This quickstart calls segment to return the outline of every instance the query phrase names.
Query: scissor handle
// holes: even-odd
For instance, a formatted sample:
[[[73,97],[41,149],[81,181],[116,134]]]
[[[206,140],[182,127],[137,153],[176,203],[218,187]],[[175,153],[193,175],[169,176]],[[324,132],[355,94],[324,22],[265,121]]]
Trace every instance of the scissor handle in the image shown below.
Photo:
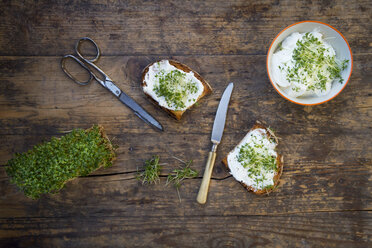
[[[98,46],[94,41],[94,40],[88,37],[83,37],[78,40],[75,46],[75,50],[79,58],[78,58],[73,55],[67,55],[62,58],[61,65],[64,72],[76,83],[80,85],[86,85],[91,82],[93,78],[98,81],[101,85],[107,88],[106,81],[112,81],[99,67],[94,64],[99,58],[100,56],[100,50]],[[79,81],[68,72],[65,66],[65,62],[67,58],[70,58],[74,60],[86,70],[89,74],[90,75],[88,80],[84,82]],[[81,44],[85,41],[91,42],[94,46],[96,50],[96,54],[95,58],[91,59],[86,58],[82,55],[80,51],[80,48]],[[88,65],[97,71],[100,75],[100,77],[91,70],[92,69],[87,66]]]
[[[70,78],[76,83],[80,85],[86,85],[90,83],[94,77],[93,73],[90,70],[81,60],[77,58],[73,55],[66,55],[62,58],[61,63],[61,65],[62,69],[66,75]],[[86,81],[80,82],[82,81],[77,80],[73,75],[69,73],[70,72],[66,69],[65,62],[68,58],[72,59],[85,69],[88,73],[89,75],[89,79]]]
[[[75,50],[78,56],[84,60],[88,61],[92,63],[96,62],[99,59],[100,55],[100,50],[98,46],[93,39],[92,39],[88,37],[83,37],[78,40],[75,46]],[[81,54],[80,50],[81,44],[85,41],[87,41],[93,44],[96,50],[96,54],[95,58],[91,59],[86,58]]]

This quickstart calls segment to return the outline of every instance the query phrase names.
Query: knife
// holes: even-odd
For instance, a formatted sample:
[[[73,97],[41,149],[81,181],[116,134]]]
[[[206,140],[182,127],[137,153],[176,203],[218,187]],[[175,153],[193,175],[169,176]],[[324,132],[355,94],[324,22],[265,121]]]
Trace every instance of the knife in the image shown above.
[[[206,203],[209,186],[212,172],[215,161],[217,147],[221,140],[223,133],[226,120],[227,111],[229,103],[233,88],[233,84],[231,81],[226,88],[221,98],[216,114],[213,126],[212,132],[211,141],[213,145],[208,157],[201,185],[198,194],[197,198],[197,202],[201,204],[205,204]]]

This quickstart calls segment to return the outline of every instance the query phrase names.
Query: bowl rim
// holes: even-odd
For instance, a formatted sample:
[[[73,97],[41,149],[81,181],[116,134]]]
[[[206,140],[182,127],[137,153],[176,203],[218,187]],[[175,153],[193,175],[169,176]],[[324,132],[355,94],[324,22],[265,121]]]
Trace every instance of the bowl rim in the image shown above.
[[[343,35],[342,33],[332,26],[328,24],[323,22],[310,20],[305,20],[307,21],[303,21],[297,22],[288,26],[278,33],[271,43],[266,56],[266,67],[268,76],[271,83],[275,90],[284,98],[288,100],[293,103],[301,105],[309,106],[310,105],[318,105],[329,101],[336,97],[337,95],[341,93],[348,83],[350,79],[353,69],[353,57],[351,49],[349,44],[346,39]],[[337,94],[330,98],[324,101],[316,103],[305,103],[297,102],[289,98],[280,92],[271,78],[269,70],[268,62],[269,55],[273,45],[276,40],[284,31],[293,26],[303,23],[308,23],[306,22],[322,24],[327,26],[333,29],[334,30],[343,38],[347,45],[350,53],[351,62],[351,66],[350,73],[343,87],[339,90]]]

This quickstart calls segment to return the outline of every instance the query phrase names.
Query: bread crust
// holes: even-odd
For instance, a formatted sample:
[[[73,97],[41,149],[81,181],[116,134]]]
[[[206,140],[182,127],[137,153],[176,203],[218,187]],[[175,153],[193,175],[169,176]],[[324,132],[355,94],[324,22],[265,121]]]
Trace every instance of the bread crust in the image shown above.
[[[257,190],[253,187],[249,186],[242,182],[239,182],[243,187],[255,194],[258,195],[268,194],[274,190],[278,186],[283,169],[283,156],[279,154],[277,154],[277,170],[275,175],[273,179],[274,183],[273,187],[268,190],[267,189],[261,190]],[[272,135],[272,131],[269,131],[261,122],[257,121],[253,127],[251,128],[249,132],[254,130],[257,129],[263,129],[266,131],[266,135],[269,137],[273,136]],[[228,155],[233,151],[231,151],[223,158],[222,162],[230,173],[230,170],[227,159]],[[235,146],[233,150],[241,143],[239,142],[240,143],[236,146]],[[276,139],[277,143],[278,145],[278,141]]]
[[[189,109],[197,102],[203,97],[211,93],[212,89],[210,85],[195,71],[186,65],[174,60],[168,60],[171,65],[182,71],[187,73],[191,71],[193,72],[195,76],[203,85],[204,89],[201,95],[197,98],[196,102],[185,110],[180,111],[172,110],[169,109],[165,107],[159,105],[159,103],[143,90],[144,86],[146,86],[145,75],[146,75],[148,71],[150,66],[151,66],[155,63],[162,61],[161,59],[150,64],[145,67],[142,73],[142,80],[141,87],[144,93],[150,101],[151,102],[155,105],[159,107],[168,113],[169,115],[178,120],[180,120],[182,116],[186,111],[188,109]]]

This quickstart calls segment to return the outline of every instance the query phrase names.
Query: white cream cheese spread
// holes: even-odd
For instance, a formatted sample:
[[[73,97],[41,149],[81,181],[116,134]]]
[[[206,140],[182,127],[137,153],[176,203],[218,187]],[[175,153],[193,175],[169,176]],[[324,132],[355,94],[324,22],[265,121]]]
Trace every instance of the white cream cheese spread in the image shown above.
[[[348,60],[341,61],[337,59],[335,51],[331,45],[324,40],[320,32],[315,30],[307,33],[301,33],[295,32],[284,39],[277,50],[273,55],[271,68],[272,76],[274,83],[281,87],[289,96],[297,97],[306,96],[320,96],[328,94],[331,89],[333,80],[337,80],[342,83],[341,73],[347,66]]]
[[[146,83],[143,88],[144,92],[151,96],[161,106],[171,110],[183,111],[193,105],[204,91],[204,87],[201,81],[195,77],[194,73],[191,71],[187,73],[170,64],[168,60],[163,60],[153,64],[149,67],[144,79]]]
[[[277,153],[275,150],[276,144],[275,140],[268,138],[265,129],[259,128],[250,131],[238,145],[235,149],[228,154],[227,159],[231,175],[237,180],[251,187],[256,191],[271,188],[274,184],[274,176],[276,175],[277,167]]]

